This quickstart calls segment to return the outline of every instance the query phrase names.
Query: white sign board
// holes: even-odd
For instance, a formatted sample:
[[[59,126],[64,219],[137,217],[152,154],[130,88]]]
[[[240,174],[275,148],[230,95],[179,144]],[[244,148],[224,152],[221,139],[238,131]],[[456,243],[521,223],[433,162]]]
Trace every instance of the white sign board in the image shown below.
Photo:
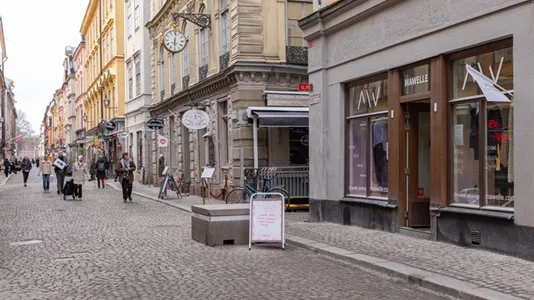
[[[168,139],[166,137],[159,135],[158,136],[158,146],[161,147],[167,147],[168,145]]]
[[[249,240],[249,251],[251,248],[253,243],[260,242],[266,242],[270,243],[277,242],[281,242],[283,250],[285,247],[285,200],[283,195],[279,193],[255,193],[250,199],[250,217]]]
[[[207,127],[209,123],[209,116],[206,112],[202,110],[193,109],[185,112],[181,120],[184,125],[185,126],[189,129],[196,130],[202,129]]]
[[[320,92],[311,92],[309,95],[309,104],[312,105],[320,103],[321,100],[321,96]]]
[[[207,179],[211,179],[213,176],[215,169],[216,168],[205,168],[202,173],[201,178]]]
[[[59,158],[54,161],[54,166],[55,166],[62,170],[66,167],[67,164]]]

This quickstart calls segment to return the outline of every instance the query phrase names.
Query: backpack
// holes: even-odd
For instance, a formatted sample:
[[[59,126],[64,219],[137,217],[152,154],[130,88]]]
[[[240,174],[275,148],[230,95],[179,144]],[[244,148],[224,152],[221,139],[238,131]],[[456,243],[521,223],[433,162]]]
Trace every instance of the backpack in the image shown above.
[[[97,170],[100,171],[105,171],[106,167],[106,165],[104,161],[98,161],[97,166]]]

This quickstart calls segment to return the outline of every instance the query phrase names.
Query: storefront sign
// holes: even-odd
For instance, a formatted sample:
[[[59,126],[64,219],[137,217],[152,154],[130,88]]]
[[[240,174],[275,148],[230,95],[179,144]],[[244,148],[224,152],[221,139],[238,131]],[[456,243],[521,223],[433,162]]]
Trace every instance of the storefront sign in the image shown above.
[[[202,129],[207,127],[209,122],[209,116],[206,112],[202,110],[193,109],[185,112],[182,118],[182,122],[188,129],[197,130]]]
[[[283,195],[276,193],[256,193],[250,198],[249,233],[249,248],[250,250],[255,242],[281,242],[282,248],[285,248],[285,203]]]
[[[161,147],[167,147],[168,145],[168,139],[166,137],[159,135],[158,136],[158,146]]]
[[[428,92],[430,89],[429,81],[430,79],[430,68],[428,64],[424,64],[426,65],[419,66],[411,69],[405,70],[402,73],[403,81],[402,79],[403,85],[403,95],[407,95],[424,92]]]
[[[157,118],[153,118],[148,121],[147,122],[147,127],[154,130],[161,129],[164,127],[164,121],[161,119]]]
[[[309,83],[302,83],[298,84],[298,91],[301,92],[308,92],[313,90],[313,84]]]
[[[309,96],[309,105],[312,105],[320,103],[321,99],[321,96],[319,92],[311,92]]]

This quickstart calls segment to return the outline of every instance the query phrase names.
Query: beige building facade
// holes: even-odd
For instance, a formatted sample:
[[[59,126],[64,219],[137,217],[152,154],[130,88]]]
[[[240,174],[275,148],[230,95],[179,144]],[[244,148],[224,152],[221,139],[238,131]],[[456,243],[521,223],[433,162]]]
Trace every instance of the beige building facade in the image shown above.
[[[164,165],[170,166],[175,177],[183,175],[186,191],[198,194],[200,190],[200,176],[205,167],[215,167],[215,173],[211,180],[212,191],[217,194],[224,185],[224,170],[228,170],[231,186],[240,186],[241,167],[284,166],[292,166],[292,154],[290,144],[291,126],[260,128],[257,132],[257,143],[254,142],[254,132],[247,111],[254,115],[254,108],[261,107],[288,112],[302,108],[306,111],[308,104],[307,93],[298,93],[298,84],[307,82],[307,47],[297,23],[303,17],[312,11],[312,1],[251,1],[245,6],[241,1],[211,0],[202,2],[194,1],[153,1],[151,5],[152,17],[147,26],[150,32],[151,52],[152,102],[151,115],[163,120],[166,126],[158,132],[150,132],[151,141],[148,147],[149,159],[146,177],[157,183],[160,156],[164,158]],[[181,52],[172,54],[161,45],[163,34],[174,25],[189,41]],[[182,124],[184,112],[192,109],[203,110],[209,117],[207,128],[190,129]],[[169,147],[158,147],[154,139],[159,136],[169,139]],[[305,123],[294,127],[304,126],[303,132],[307,132],[307,114]],[[307,158],[296,163],[307,166]]]

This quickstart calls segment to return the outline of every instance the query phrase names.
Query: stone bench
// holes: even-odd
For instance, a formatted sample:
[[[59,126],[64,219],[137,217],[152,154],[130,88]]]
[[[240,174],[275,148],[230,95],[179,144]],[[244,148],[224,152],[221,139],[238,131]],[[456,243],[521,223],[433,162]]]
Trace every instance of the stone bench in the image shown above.
[[[214,205],[196,205],[192,206],[192,239],[210,246],[229,245],[247,245],[249,237],[249,204],[216,204]]]

